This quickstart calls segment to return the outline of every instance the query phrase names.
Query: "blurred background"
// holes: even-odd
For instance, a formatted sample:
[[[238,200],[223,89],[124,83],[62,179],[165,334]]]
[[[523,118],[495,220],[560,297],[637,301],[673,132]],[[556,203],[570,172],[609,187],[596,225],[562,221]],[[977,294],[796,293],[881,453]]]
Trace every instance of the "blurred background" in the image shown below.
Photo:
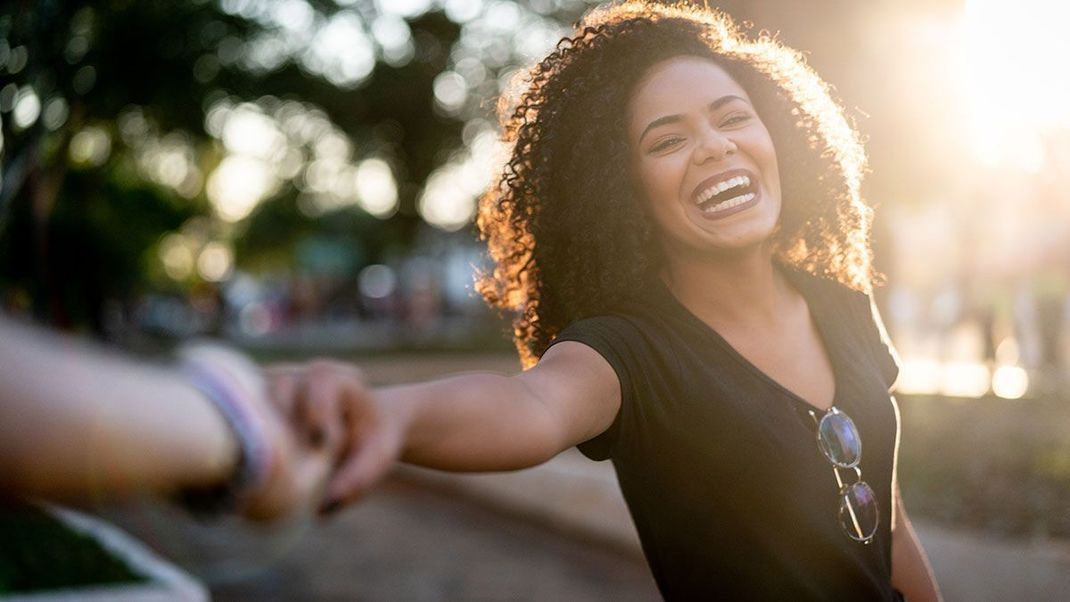
[[[494,100],[515,71],[542,57],[591,4],[578,0],[231,0],[50,2],[8,1],[0,11],[0,308],[147,355],[199,334],[223,338],[264,360],[333,354],[365,365],[375,383],[411,381],[463,369],[519,370],[507,317],[488,311],[472,287],[473,269],[486,263],[472,224],[477,195],[491,182],[501,159],[493,117]],[[876,209],[875,252],[889,283],[875,294],[903,364],[897,394],[904,420],[899,469],[905,499],[949,599],[1053,598],[1070,574],[1070,98],[1070,42],[1059,28],[1070,16],[1060,1],[1022,0],[1012,12],[995,0],[767,0],[710,2],[799,49],[832,87],[865,137],[871,166],[863,194]],[[613,468],[568,453],[529,474],[448,476],[404,468],[365,505],[348,510],[332,529],[318,526],[276,537],[266,560],[257,535],[232,524],[229,538],[143,506],[114,512],[111,517],[195,571],[221,597],[416,599],[482,598],[593,599],[656,596],[616,495]],[[333,561],[311,567],[306,551],[336,548]],[[427,576],[418,590],[409,576]]]

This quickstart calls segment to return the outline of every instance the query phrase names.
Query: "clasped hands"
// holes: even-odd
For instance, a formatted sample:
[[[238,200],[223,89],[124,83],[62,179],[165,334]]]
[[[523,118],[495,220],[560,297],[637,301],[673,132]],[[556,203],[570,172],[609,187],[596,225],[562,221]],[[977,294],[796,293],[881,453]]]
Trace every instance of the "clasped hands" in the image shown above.
[[[318,359],[306,363],[274,364],[263,369],[276,426],[271,443],[278,462],[264,488],[255,494],[253,507],[245,515],[261,520],[274,520],[292,514],[300,508],[311,506],[322,516],[361,499],[388,471],[400,456],[405,438],[406,418],[399,408],[388,407],[376,398],[358,367],[334,360]]]

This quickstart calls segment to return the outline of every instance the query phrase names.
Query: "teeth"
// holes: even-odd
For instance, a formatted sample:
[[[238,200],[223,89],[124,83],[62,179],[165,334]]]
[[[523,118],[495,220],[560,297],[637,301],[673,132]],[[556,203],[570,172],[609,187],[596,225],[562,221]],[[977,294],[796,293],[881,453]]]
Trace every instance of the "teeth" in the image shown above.
[[[751,200],[755,197],[755,193],[751,192],[743,195],[737,196],[714,205],[702,208],[703,213],[712,213],[725,210],[747,202]]]
[[[750,186],[750,180],[748,176],[737,176],[718,183],[700,194],[698,198],[698,203],[704,202],[726,190],[735,186]]]

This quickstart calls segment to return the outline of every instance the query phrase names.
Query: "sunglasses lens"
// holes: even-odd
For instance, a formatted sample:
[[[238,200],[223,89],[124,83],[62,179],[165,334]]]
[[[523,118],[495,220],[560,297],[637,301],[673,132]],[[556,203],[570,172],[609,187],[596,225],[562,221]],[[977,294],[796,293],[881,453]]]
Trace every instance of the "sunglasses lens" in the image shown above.
[[[849,536],[858,541],[866,541],[873,537],[877,527],[879,516],[876,497],[872,489],[864,482],[858,482],[844,489],[841,497],[839,517],[842,525]]]
[[[852,467],[859,461],[861,454],[861,441],[857,430],[852,420],[845,414],[841,412],[834,412],[825,415],[821,420],[818,429],[818,438],[821,449],[830,461],[844,468]]]

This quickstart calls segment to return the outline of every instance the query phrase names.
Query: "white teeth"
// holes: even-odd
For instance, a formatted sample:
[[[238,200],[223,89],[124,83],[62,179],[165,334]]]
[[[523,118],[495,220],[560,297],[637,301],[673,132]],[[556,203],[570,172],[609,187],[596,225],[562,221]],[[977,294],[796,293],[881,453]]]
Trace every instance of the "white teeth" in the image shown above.
[[[750,185],[750,181],[749,176],[737,176],[724,181],[720,182],[701,193],[698,198],[698,203],[704,202],[726,190],[735,186],[743,186],[745,187]]]
[[[751,192],[743,195],[737,196],[708,207],[702,208],[703,213],[713,213],[731,208],[750,201],[755,197],[755,193]]]

